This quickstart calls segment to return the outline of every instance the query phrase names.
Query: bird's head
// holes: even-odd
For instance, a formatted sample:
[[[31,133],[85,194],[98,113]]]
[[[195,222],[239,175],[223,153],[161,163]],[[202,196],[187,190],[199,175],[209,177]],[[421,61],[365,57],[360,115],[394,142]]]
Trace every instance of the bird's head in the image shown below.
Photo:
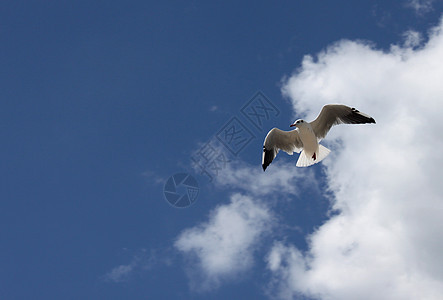
[[[300,119],[296,120],[292,125],[291,123],[290,127],[295,127],[300,128],[298,127],[303,126],[307,123],[304,120]]]

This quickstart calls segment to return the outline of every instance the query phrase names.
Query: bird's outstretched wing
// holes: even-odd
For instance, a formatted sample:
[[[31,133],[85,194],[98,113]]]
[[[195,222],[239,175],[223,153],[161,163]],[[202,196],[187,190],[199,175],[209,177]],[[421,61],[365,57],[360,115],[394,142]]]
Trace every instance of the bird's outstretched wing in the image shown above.
[[[265,139],[263,148],[262,165],[264,172],[266,169],[276,156],[280,149],[286,152],[291,155],[295,152],[299,153],[303,149],[303,144],[300,138],[297,130],[288,131],[284,131],[277,128],[272,128],[268,133]]]
[[[316,119],[310,123],[315,134],[317,138],[321,139],[325,137],[330,129],[333,125],[344,124],[354,124],[375,123],[375,120],[370,116],[358,111],[357,109],[349,107],[344,105],[334,104],[328,104],[323,107],[320,113]]]

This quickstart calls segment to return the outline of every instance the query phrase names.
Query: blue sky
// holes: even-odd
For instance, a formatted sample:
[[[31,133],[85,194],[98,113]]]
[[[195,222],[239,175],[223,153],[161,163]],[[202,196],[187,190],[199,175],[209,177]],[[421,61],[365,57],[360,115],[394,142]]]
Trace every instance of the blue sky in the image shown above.
[[[443,67],[437,58],[443,53],[440,41],[442,1],[283,1],[276,4],[234,1],[210,3],[204,1],[155,3],[142,1],[60,1],[52,3],[37,1],[3,1],[0,5],[0,111],[1,165],[0,196],[0,299],[256,299],[355,299],[356,291],[342,283],[349,278],[363,278],[353,284],[371,300],[371,291],[381,291],[386,299],[407,299],[400,291],[408,291],[408,297],[434,299],[443,289],[443,274],[436,267],[442,245],[434,241],[443,235],[431,220],[440,220],[438,169],[443,163],[431,146],[409,153],[421,141],[439,144],[438,130],[423,134],[408,126],[422,126],[424,120],[437,123],[442,93],[438,79]],[[333,152],[323,163],[306,169],[295,168],[296,158],[281,153],[264,174],[261,169],[262,144],[267,131],[274,126],[286,130],[295,117],[314,118],[324,103],[339,102],[358,107],[378,120],[377,127],[332,128],[329,142]],[[216,148],[231,160],[212,181],[193,166],[191,158],[234,117],[251,130],[252,139],[235,157],[218,144]],[[170,175],[187,172],[197,180],[200,188],[196,202],[188,208],[174,208],[164,199],[163,188]],[[279,113],[266,119],[260,128],[254,128],[240,111],[260,90]],[[343,262],[333,251],[355,253],[355,257],[346,256],[346,266],[353,266],[339,274],[332,261]],[[385,271],[373,261],[386,261],[393,273],[380,284],[373,275]],[[409,211],[392,199],[408,199]],[[373,247],[377,244],[390,245],[378,253]],[[371,206],[346,197],[351,193]],[[342,278],[340,285],[322,278]],[[418,182],[422,185],[416,190],[406,190]],[[385,138],[382,143],[372,138],[374,134]],[[377,233],[365,232],[370,228],[381,228]],[[401,174],[416,174],[415,178],[397,176]],[[385,154],[371,147],[373,141]],[[401,261],[413,261],[406,269]],[[415,229],[408,228],[406,220],[410,220]],[[423,104],[412,110],[416,100]],[[371,242],[359,238],[370,235]]]

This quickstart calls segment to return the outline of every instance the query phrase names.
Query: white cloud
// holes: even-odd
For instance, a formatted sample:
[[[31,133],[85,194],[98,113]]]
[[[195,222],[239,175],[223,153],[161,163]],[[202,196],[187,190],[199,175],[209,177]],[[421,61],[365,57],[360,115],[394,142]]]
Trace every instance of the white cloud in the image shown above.
[[[441,223],[443,212],[443,184],[443,156],[440,152],[443,147],[441,114],[443,110],[443,24],[432,31],[427,43],[418,49],[413,49],[416,44],[406,43],[402,46],[394,46],[388,51],[382,51],[362,42],[340,41],[318,55],[316,59],[306,55],[300,69],[285,83],[284,93],[290,97],[297,115],[313,119],[325,103],[345,103],[373,116],[377,120],[377,125],[341,125],[333,128],[324,142],[339,145],[324,162],[328,186],[334,197],[333,208],[340,211],[309,237],[309,250],[303,254],[295,246],[276,242],[267,256],[268,267],[272,274],[272,291],[281,298],[291,299],[299,294],[324,299],[440,299],[443,294],[443,229]]]
[[[159,185],[159,184],[163,185],[166,182],[167,178],[164,178],[158,175],[154,172],[149,170],[145,170],[141,175],[145,178],[144,179],[151,184]]]
[[[253,263],[254,248],[262,236],[270,230],[273,218],[267,207],[254,201],[249,197],[234,193],[230,203],[216,207],[211,213],[207,222],[183,231],[175,242],[175,247],[186,255],[189,260],[189,266],[188,273],[190,277],[192,289],[201,291],[216,288],[224,280],[228,280],[236,277],[249,269]]]
[[[408,6],[415,10],[417,14],[423,14],[433,10],[433,6],[432,5],[434,1],[435,0],[407,0],[407,6]]]
[[[238,160],[227,163],[225,167],[214,179],[216,187],[229,190],[237,193],[230,196],[230,203],[216,207],[211,213],[207,222],[185,230],[180,234],[175,243],[175,248],[181,251],[187,262],[187,270],[191,289],[198,291],[205,291],[217,288],[222,283],[238,279],[253,267],[256,250],[260,249],[262,238],[270,234],[277,224],[278,216],[270,210],[280,201],[289,201],[288,195],[299,196],[301,188],[309,184],[311,189],[319,192],[319,188],[315,183],[313,169],[301,169],[295,167],[296,157],[292,163],[283,162],[286,153],[281,153],[282,158],[276,159],[265,173],[259,164],[253,166]],[[295,226],[282,226],[280,231],[288,229],[293,230],[301,230]]]
[[[281,150],[277,157],[264,173],[260,164],[253,166],[247,164],[240,161],[235,161],[226,165],[225,169],[219,173],[214,182],[221,187],[227,187],[231,189],[238,189],[246,191],[256,197],[258,196],[281,195],[283,191],[285,196],[292,195],[298,196],[302,188],[309,184],[311,189],[318,189],[318,185],[312,185],[312,183],[316,183],[313,169],[306,168],[302,169],[295,166],[298,157],[296,154],[288,160],[292,159],[292,163],[288,162],[283,162],[284,158],[287,154]]]
[[[151,269],[155,263],[160,262],[165,264],[169,264],[168,258],[158,258],[158,254],[156,250],[152,249],[148,252],[146,249],[142,249],[135,254],[134,254],[132,258],[128,264],[123,264],[113,268],[109,272],[102,276],[102,279],[109,282],[120,283],[130,280],[134,273],[139,271]]]
[[[404,43],[404,47],[409,48],[419,47],[422,41],[422,37],[420,33],[416,31],[410,30],[404,34],[405,41]]]
[[[126,265],[121,265],[114,268],[108,273],[103,278],[107,281],[117,282],[122,282],[128,280],[130,275],[131,274],[133,270],[135,265],[131,262],[130,264]]]
[[[308,183],[313,190],[318,192],[319,188],[315,183],[313,169],[301,169],[295,167],[296,157],[292,157],[292,163],[284,163],[285,157],[288,158],[286,153],[280,153],[279,156],[264,173],[262,169],[260,151],[256,165],[250,165],[239,160],[233,160],[227,159],[227,163],[214,179],[214,183],[217,188],[228,189],[234,194],[230,197],[230,203],[216,207],[211,213],[208,221],[185,230],[178,236],[175,246],[183,255],[187,263],[187,270],[191,289],[198,291],[205,291],[217,288],[221,283],[235,280],[252,268],[254,264],[254,255],[260,247],[261,241],[277,224],[277,215],[271,212],[272,207],[279,201],[289,201],[288,195],[299,196],[300,190]],[[227,150],[213,138],[210,145],[215,152],[223,153]],[[279,232],[286,230],[301,231],[298,226],[283,226]],[[199,171],[198,166],[194,165],[195,170]],[[200,148],[206,146],[200,144]]]

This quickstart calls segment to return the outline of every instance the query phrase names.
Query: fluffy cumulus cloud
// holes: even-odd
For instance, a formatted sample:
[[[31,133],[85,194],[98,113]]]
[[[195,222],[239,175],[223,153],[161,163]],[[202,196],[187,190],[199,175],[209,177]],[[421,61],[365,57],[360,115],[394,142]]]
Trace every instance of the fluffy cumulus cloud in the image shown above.
[[[309,236],[309,249],[303,252],[287,242],[275,242],[266,259],[271,275],[271,293],[285,299],[295,298],[299,295],[322,299],[441,299],[443,292],[443,228],[441,224],[443,213],[443,186],[440,181],[443,176],[443,147],[441,114],[443,110],[443,24],[429,32],[428,40],[418,45],[418,35],[409,32],[404,45],[392,46],[389,51],[382,51],[367,43],[340,40],[315,57],[306,56],[297,72],[285,82],[284,92],[292,101],[296,116],[313,119],[325,103],[343,103],[355,107],[377,119],[377,125],[343,125],[333,128],[325,141],[334,152],[324,162],[328,188],[332,194],[333,209],[338,212]]]
[[[211,212],[208,221],[194,227],[187,229],[181,233],[175,243],[175,247],[186,255],[189,265],[188,274],[190,278],[190,283],[193,290],[202,291],[217,288],[222,281],[235,278],[250,268],[253,262],[254,249],[260,241],[260,238],[268,232],[273,222],[272,214],[266,206],[253,202],[250,197],[238,194],[233,194],[230,203],[218,206]]]
[[[238,192],[231,196],[228,204],[218,206],[210,213],[209,220],[182,232],[175,242],[175,246],[184,256],[187,261],[187,270],[191,288],[197,291],[207,291],[217,288],[222,283],[237,279],[253,267],[255,250],[260,249],[262,237],[268,236],[277,225],[279,217],[272,210],[282,199],[289,200],[293,197],[300,197],[301,190],[308,185],[311,190],[319,191],[321,189],[315,184],[311,183],[315,182],[314,172],[310,169],[300,169],[295,167],[295,163],[289,164],[277,161],[265,172],[257,165],[252,166],[237,160],[235,164],[227,164],[226,168],[216,176],[214,183],[219,188]]]

